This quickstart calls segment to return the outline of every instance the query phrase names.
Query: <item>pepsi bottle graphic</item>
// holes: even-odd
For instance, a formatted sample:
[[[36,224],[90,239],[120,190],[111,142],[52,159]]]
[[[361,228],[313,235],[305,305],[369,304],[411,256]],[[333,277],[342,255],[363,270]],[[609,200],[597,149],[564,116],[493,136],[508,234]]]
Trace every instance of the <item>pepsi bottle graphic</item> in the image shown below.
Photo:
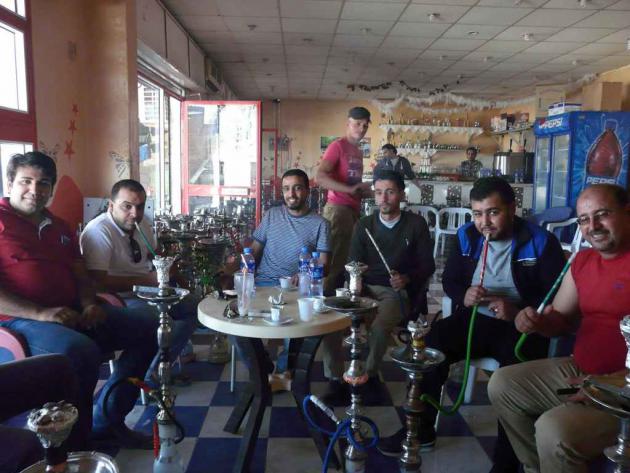
[[[618,138],[615,132],[617,125],[616,120],[607,120],[605,124],[605,129],[594,142],[591,146],[587,154],[586,163],[586,184],[607,183],[616,183],[617,178],[620,174],[622,162],[622,149]]]

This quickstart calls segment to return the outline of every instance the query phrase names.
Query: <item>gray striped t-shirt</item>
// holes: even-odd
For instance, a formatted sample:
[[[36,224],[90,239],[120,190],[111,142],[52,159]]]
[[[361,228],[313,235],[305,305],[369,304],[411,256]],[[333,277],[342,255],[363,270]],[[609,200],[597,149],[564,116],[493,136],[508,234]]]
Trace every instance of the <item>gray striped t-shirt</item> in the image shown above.
[[[262,283],[277,282],[279,277],[297,274],[299,255],[303,246],[307,246],[310,251],[329,252],[329,222],[322,217],[312,212],[300,217],[291,216],[285,205],[270,208],[264,215],[261,222],[252,236],[264,247],[262,257],[257,270],[256,281]]]

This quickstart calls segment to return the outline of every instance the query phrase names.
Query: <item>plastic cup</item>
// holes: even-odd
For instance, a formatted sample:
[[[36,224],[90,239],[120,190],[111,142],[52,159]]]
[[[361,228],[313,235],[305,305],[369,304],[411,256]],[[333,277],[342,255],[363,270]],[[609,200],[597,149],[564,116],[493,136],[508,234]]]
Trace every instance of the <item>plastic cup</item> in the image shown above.
[[[282,289],[290,289],[292,285],[291,282],[292,278],[289,276],[285,276],[279,278],[280,285]]]
[[[307,297],[305,298],[299,298],[298,300],[299,316],[301,321],[307,322],[313,319],[313,298]]]
[[[323,296],[314,296],[313,298],[312,296],[313,302],[313,308],[316,313],[320,313],[326,310],[326,308],[324,305],[324,301],[325,297]]]
[[[270,319],[274,322],[279,322],[281,317],[282,308],[281,307],[277,307],[273,306],[275,307],[271,307],[270,314]]]
[[[238,313],[242,316],[246,316],[251,305],[254,294],[254,274],[250,272],[245,273],[241,272],[236,272],[234,275],[234,287],[237,294]]]

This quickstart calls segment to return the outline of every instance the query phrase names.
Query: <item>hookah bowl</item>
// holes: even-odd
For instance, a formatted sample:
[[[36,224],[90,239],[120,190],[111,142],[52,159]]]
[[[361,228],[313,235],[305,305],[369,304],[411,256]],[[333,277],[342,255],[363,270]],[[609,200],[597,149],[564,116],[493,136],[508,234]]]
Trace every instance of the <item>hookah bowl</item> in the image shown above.
[[[592,376],[586,378],[582,387],[585,394],[600,408],[620,419],[620,429],[617,439],[617,444],[607,447],[604,451],[605,456],[611,461],[616,464],[615,473],[626,473],[630,472],[630,350],[626,357],[626,373],[624,378],[619,378]],[[630,346],[630,315],[626,315],[620,322],[621,333],[629,350]]]
[[[28,415],[27,427],[36,434],[45,450],[45,459],[25,469],[21,473],[62,473],[66,472],[79,473],[118,473],[119,471],[115,463],[111,457],[105,454],[97,452],[73,452],[69,454],[59,449],[62,443],[66,440],[78,418],[78,411],[72,404],[61,401],[47,403],[40,409],[34,410]]]
[[[424,402],[420,400],[421,394],[420,384],[424,373],[434,369],[445,360],[445,355],[438,350],[426,347],[424,340],[431,328],[426,324],[410,321],[407,328],[410,333],[410,340],[408,345],[394,350],[391,355],[394,362],[406,372],[409,381],[407,397],[403,406],[405,414],[406,434],[402,444],[402,452],[399,462],[401,473],[420,472],[421,462],[418,434],[420,423],[420,416],[425,407]]]
[[[345,345],[350,347],[350,363],[343,375],[343,380],[351,386],[351,403],[346,412],[351,421],[351,434],[355,443],[359,445],[365,445],[365,432],[358,417],[361,413],[361,397],[358,391],[360,386],[367,382],[368,376],[362,355],[367,344],[367,338],[361,334],[361,325],[366,315],[375,313],[379,304],[375,300],[360,296],[362,285],[361,275],[368,268],[364,263],[352,262],[344,266],[350,275],[350,296],[327,297],[324,301],[325,306],[336,311],[348,314],[351,318],[351,334],[343,340]],[[349,473],[356,473],[365,471],[365,464],[368,453],[355,447],[353,443],[349,442],[344,452],[345,464],[345,471]]]
[[[160,409],[156,417],[159,429],[160,445],[160,455],[155,460],[153,469],[154,473],[172,472],[183,473],[184,469],[179,455],[175,446],[175,440],[177,436],[177,428],[172,418],[175,401],[175,394],[172,388],[171,371],[171,365],[169,359],[172,331],[172,320],[168,313],[171,307],[179,302],[190,293],[187,289],[168,287],[168,271],[173,262],[173,257],[157,257],[158,263],[154,262],[157,270],[159,287],[134,286],[133,291],[137,297],[146,301],[151,305],[156,307],[159,313],[159,320],[160,324],[157,331],[157,337],[159,349],[159,357],[158,374],[160,386],[157,394],[160,398]]]

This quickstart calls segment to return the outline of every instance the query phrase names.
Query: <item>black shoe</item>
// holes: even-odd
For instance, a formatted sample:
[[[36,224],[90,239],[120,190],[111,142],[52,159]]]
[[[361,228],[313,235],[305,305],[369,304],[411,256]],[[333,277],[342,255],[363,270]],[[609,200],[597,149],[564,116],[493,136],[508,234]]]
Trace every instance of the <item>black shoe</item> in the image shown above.
[[[380,381],[378,375],[373,375],[368,378],[368,381],[359,388],[359,392],[361,395],[362,405],[367,406],[372,406],[391,405],[391,398],[385,384]]]
[[[404,427],[391,436],[380,439],[377,445],[377,450],[385,456],[392,457],[399,457],[402,453],[402,444],[406,435],[406,430]],[[432,451],[435,445],[436,439],[435,431],[432,426],[431,428],[421,429],[419,441],[420,443],[420,453],[426,453]]]
[[[102,431],[92,433],[92,440],[95,445],[109,445],[113,444],[119,447],[127,449],[153,450],[153,437],[140,432],[134,431],[123,425],[121,426],[110,427]]]
[[[327,389],[321,397],[322,401],[329,406],[336,407],[342,407],[350,405],[350,390],[349,385],[342,381],[338,380],[330,380],[328,383]]]

